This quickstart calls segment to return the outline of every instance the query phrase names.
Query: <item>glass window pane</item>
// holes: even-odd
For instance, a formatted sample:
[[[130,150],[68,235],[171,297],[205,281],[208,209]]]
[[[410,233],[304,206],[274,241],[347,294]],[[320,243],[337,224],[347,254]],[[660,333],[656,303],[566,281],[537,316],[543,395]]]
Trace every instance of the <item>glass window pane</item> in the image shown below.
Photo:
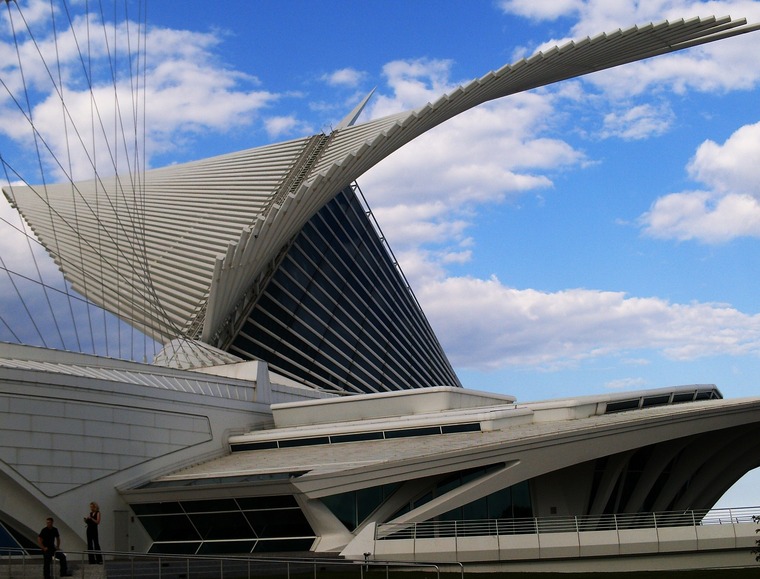
[[[257,537],[262,538],[309,536],[314,536],[314,532],[299,509],[289,509],[277,511],[246,511],[245,515],[255,532]]]
[[[246,519],[240,511],[232,512],[209,513],[190,515],[191,520],[200,534],[202,539],[234,539],[253,538],[254,534]]]
[[[462,507],[463,515],[463,520],[483,520],[488,518],[486,497],[474,501]]]
[[[322,501],[350,532],[357,527],[356,492],[348,492],[321,498]]]
[[[528,482],[525,481],[512,486],[512,495],[514,518],[532,517],[533,515]]]
[[[356,494],[357,500],[357,519],[359,523],[363,521],[383,502],[384,498],[383,487],[379,486],[359,490]]]
[[[251,552],[255,544],[253,539],[248,541],[208,541],[204,542],[198,551],[198,555],[205,554],[215,554],[219,555],[228,554],[247,554]],[[233,561],[225,562],[224,572],[226,577],[228,570],[228,565]]]
[[[194,528],[186,515],[176,515],[142,516],[138,519],[154,541],[182,541],[200,539],[199,535]]]
[[[182,501],[182,506],[186,512],[192,513],[205,512],[211,512],[215,513],[221,511],[237,511],[238,509],[237,505],[233,499],[217,499],[214,500]]]
[[[308,539],[269,540],[262,540],[258,541],[254,549],[254,552],[284,552],[305,551],[309,551],[314,541],[314,540],[310,538]]]
[[[178,502],[161,502],[159,503],[133,504],[130,505],[132,509],[137,516],[163,514],[182,513],[182,510]]]
[[[236,498],[237,502],[241,509],[246,510],[273,509],[292,507],[297,507],[297,503],[295,499],[292,495],[280,495],[278,496],[256,497],[252,497]]]
[[[495,492],[487,497],[487,518],[491,519],[508,518],[512,518],[512,511],[511,488],[506,488]]]

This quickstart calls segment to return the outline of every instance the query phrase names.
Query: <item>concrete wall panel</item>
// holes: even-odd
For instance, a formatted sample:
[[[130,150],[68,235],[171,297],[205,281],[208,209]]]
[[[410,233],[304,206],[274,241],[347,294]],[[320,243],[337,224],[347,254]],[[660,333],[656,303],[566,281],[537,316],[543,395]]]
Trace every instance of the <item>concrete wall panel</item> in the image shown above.
[[[609,531],[585,532],[579,533],[579,552],[581,557],[602,556],[612,556],[619,555],[620,551],[620,547],[618,541],[618,532],[614,529]]]
[[[657,529],[652,528],[648,529],[628,529],[619,531],[620,541],[620,554],[626,554],[647,553],[658,552],[658,542]]]

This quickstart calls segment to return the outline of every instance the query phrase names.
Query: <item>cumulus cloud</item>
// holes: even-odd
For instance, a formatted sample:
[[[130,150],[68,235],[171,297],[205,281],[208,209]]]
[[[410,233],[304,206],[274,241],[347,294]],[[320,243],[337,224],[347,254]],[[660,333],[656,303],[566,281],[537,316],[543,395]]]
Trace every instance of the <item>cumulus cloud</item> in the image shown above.
[[[91,178],[96,174],[133,173],[149,165],[156,154],[180,149],[208,132],[222,133],[252,124],[279,95],[260,89],[258,78],[228,67],[218,57],[221,35],[143,25],[116,15],[77,14],[84,7],[76,2],[66,11],[44,0],[32,0],[0,10],[0,77],[4,81],[0,95],[0,148],[5,181],[36,183]],[[71,320],[72,303],[61,303],[58,291],[45,290],[41,282],[64,288],[58,269],[35,242],[7,224],[0,238],[0,254],[3,258],[0,329],[8,332],[7,320],[22,316],[27,307],[44,317],[40,330],[58,331],[58,343],[79,350],[74,323],[59,328],[57,318]],[[18,335],[26,343],[45,343],[41,332]],[[146,60],[136,47],[150,46],[150,59]],[[32,332],[33,321],[24,321],[19,327]],[[12,211],[3,199],[2,216]],[[55,35],[51,23],[51,9],[56,19]],[[107,325],[120,326],[113,318]],[[24,11],[23,22],[17,8]]]
[[[664,104],[658,107],[651,104],[642,104],[620,111],[610,112],[604,116],[604,126],[600,136],[603,138],[616,137],[626,140],[638,140],[667,133],[674,119],[674,115],[670,107]]]
[[[631,2],[611,2],[607,0],[559,0],[555,1],[503,0],[498,4],[504,12],[539,20],[555,20],[561,17],[575,18],[572,37],[581,37],[632,25],[700,16],[721,16],[730,14],[736,17],[743,16],[755,21],[760,15],[760,7],[756,1],[748,0],[703,1],[697,0],[662,0]]]
[[[555,20],[560,17],[571,16],[581,11],[585,3],[581,0],[565,0],[547,1],[525,0],[502,0],[499,4],[503,11],[536,20]]]
[[[403,250],[441,243],[458,244],[467,238],[466,231],[480,206],[516,198],[528,192],[538,192],[554,185],[547,173],[583,164],[586,160],[584,153],[575,149],[566,142],[543,134],[555,110],[554,95],[550,91],[521,94],[486,104],[460,115],[416,139],[362,176],[361,185],[369,192],[371,205],[383,228],[394,241],[394,246]],[[408,62],[397,61],[385,66],[388,90],[377,96],[369,110],[373,118],[421,106],[460,84],[450,80],[450,61],[415,60]],[[458,254],[459,250],[427,253],[433,259],[446,257],[452,264],[451,253]]]
[[[702,143],[688,166],[688,170],[691,177],[710,186],[716,191],[722,193],[744,193],[760,200],[760,122],[742,127],[735,131],[722,146],[711,140]]]
[[[0,133],[24,145],[27,153],[40,149],[45,167],[56,178],[92,178],[96,169],[101,175],[115,172],[114,165],[147,164],[154,154],[170,150],[207,131],[223,131],[251,123],[277,95],[256,88],[259,83],[255,77],[227,68],[214,54],[221,40],[218,35],[157,27],[147,28],[134,21],[106,22],[91,14],[60,21],[55,36],[49,22],[40,21],[40,26],[31,31],[34,36],[18,33],[15,40],[9,37],[7,23],[1,46],[5,55],[15,54],[17,45],[23,68],[19,67],[17,58],[3,59],[0,71],[7,89],[0,96],[0,112],[3,118]],[[135,53],[131,62],[117,56],[146,43],[150,46],[151,57],[147,64]],[[5,162],[23,164],[23,154],[18,161],[6,156]]]
[[[53,262],[47,259],[44,249],[37,242],[18,213],[10,205],[4,196],[0,198],[0,218],[3,234],[0,238],[0,255],[3,267],[11,271],[30,271],[29,265],[30,253],[39,261],[40,272],[42,279],[46,279],[57,272],[57,268]],[[5,272],[0,272],[0,276],[5,277]]]
[[[577,288],[551,292],[511,287],[497,279],[451,276],[448,267],[468,262],[479,251],[470,230],[478,215],[494,205],[551,190],[559,173],[594,161],[563,137],[561,102],[573,102],[601,118],[600,138],[639,139],[666,131],[675,118],[665,99],[655,103],[636,100],[645,91],[725,91],[756,86],[760,69],[746,39],[739,39],[597,74],[588,79],[492,102],[460,116],[412,142],[359,179],[426,312],[456,366],[486,370],[510,366],[560,367],[607,355],[642,361],[654,350],[678,361],[717,354],[757,355],[760,350],[760,318],[721,304],[701,303],[676,304],[656,297],[635,297],[619,292]],[[144,156],[182,146],[204,131],[222,132],[259,121],[273,138],[305,129],[296,116],[262,114],[280,96],[261,88],[257,78],[226,67],[216,56],[220,38],[212,34],[153,28],[148,31],[152,58],[145,76],[150,102]],[[722,145],[708,141],[696,152],[688,173],[705,186],[698,191],[681,192],[658,199],[640,222],[648,235],[680,239],[726,240],[733,234],[760,235],[758,199],[758,129],[750,127],[738,132]],[[570,29],[552,44],[637,22],[709,13],[745,15],[760,21],[759,2],[707,3],[667,1],[627,3],[602,0],[568,0],[553,2],[506,0],[499,5],[506,11],[537,20],[571,19]],[[76,69],[78,56],[73,41],[59,45],[65,65],[61,72],[71,111],[63,114],[44,67],[34,66],[25,71],[38,97],[33,116],[47,127],[42,135],[60,156],[69,113],[89,136],[71,162],[75,174],[91,175],[89,152],[120,140],[91,122],[93,100]],[[462,83],[452,76],[452,60],[417,59],[388,62],[383,69],[385,85],[379,89],[366,114],[374,118],[423,106]],[[131,114],[132,93],[129,78],[119,78],[116,94],[97,83],[93,92],[111,128],[117,101]],[[23,119],[6,115],[14,103],[0,95],[1,132],[33,147]],[[332,86],[358,90],[365,73],[346,67],[321,78]],[[0,62],[2,74],[14,92],[21,86],[11,58]],[[107,64],[105,42],[97,40],[93,47],[99,67]],[[626,378],[608,387],[637,386],[636,378]],[[56,47],[49,38],[41,44],[43,54],[52,54]],[[77,19],[71,28],[82,32],[89,22]],[[47,1],[34,0],[34,7],[49,9]],[[14,48],[6,42],[0,50],[13,55]],[[33,45],[22,43],[21,50],[32,53]],[[66,162],[57,171],[69,170]]]
[[[343,68],[323,76],[323,80],[329,85],[336,86],[355,87],[366,77],[366,73],[352,68]]]
[[[264,120],[264,124],[267,134],[272,138],[276,138],[297,133],[302,134],[311,132],[311,127],[305,124],[295,115],[289,115],[285,116],[276,116],[268,117]]]
[[[639,378],[632,378],[623,378],[614,380],[609,382],[605,384],[605,387],[612,390],[627,390],[645,387],[646,385],[646,380]]]
[[[658,198],[647,212],[640,217],[640,223],[645,234],[657,238],[685,240],[696,240],[707,243],[720,243],[744,236],[760,237],[760,122],[742,127],[732,134],[722,145],[710,140],[704,142],[698,149],[688,166],[689,175],[706,185],[710,189],[674,193]]]
[[[547,292],[509,287],[495,278],[451,277],[446,267],[477,253],[468,232],[484,207],[553,187],[552,174],[562,169],[582,166],[592,161],[566,141],[551,137],[553,127],[546,123],[564,117],[562,103],[585,104],[584,114],[589,114],[587,82],[574,82],[555,88],[518,95],[481,106],[429,132],[383,162],[360,179],[382,227],[393,243],[408,278],[455,366],[485,371],[511,366],[559,368],[606,356],[643,362],[655,352],[670,359],[681,360],[724,354],[740,356],[760,354],[760,318],[721,304],[701,303],[677,304],[655,297],[633,297],[620,292],[586,289]],[[655,84],[674,91],[690,90],[712,72],[718,77],[699,87],[726,90],[739,86],[721,69],[732,52],[674,60],[657,68],[658,59],[628,73],[625,66],[614,79],[594,78],[594,110],[602,119],[602,128],[595,137],[638,140],[666,133],[676,120],[666,96],[651,102],[637,102],[634,97]],[[418,107],[453,89],[450,61],[416,60],[390,63],[385,70],[389,90],[378,96],[371,110],[373,118]],[[741,214],[751,229],[754,198],[729,198],[714,206],[715,196],[691,197],[693,215],[719,209],[711,218],[687,227],[685,219],[670,225],[685,227],[678,238],[691,239],[696,231],[722,231]],[[746,166],[738,150],[749,151],[754,135],[744,135],[727,145],[722,165],[714,151],[696,157],[689,171],[718,188],[733,179],[756,183],[760,180],[735,172],[736,163]],[[652,233],[666,230],[664,206],[652,208]],[[626,378],[608,386],[613,388],[642,386],[638,378]],[[587,9],[586,4],[568,3],[568,14]],[[621,21],[631,22],[630,15],[619,15]]]
[[[760,204],[757,199],[749,195],[733,194],[718,196],[708,192],[686,192],[667,195],[657,199],[648,212],[641,216],[644,233],[654,238],[685,240],[696,240],[707,243],[723,243],[742,236],[760,237]]]
[[[760,81],[760,64],[754,56],[756,42],[749,34],[730,40],[664,56],[643,62],[635,63],[590,75],[586,80],[601,89],[612,98],[625,98],[663,87],[680,92],[688,90],[711,92],[751,88]],[[682,0],[660,0],[652,2],[610,2],[606,0],[564,0],[560,2],[532,2],[528,0],[506,0],[499,5],[505,12],[539,20],[554,20],[560,17],[570,18],[574,23],[565,36],[547,40],[538,45],[522,47],[515,52],[523,56],[574,40],[647,23],[703,17],[728,15],[747,18],[751,22],[760,22],[760,2],[747,0],[706,2]]]
[[[509,366],[542,366],[548,368],[577,363],[592,358],[655,350],[673,360],[685,360],[720,354],[739,355],[760,354],[760,315],[748,315],[726,305],[705,303],[673,304],[663,299],[630,297],[621,292],[579,289],[550,292],[512,288],[493,278],[485,280],[466,277],[448,277],[425,285],[416,292],[434,327],[438,330],[455,365],[473,369],[486,370]]]
[[[441,95],[454,89],[458,84],[450,79],[452,61],[448,60],[424,59],[417,59],[406,61],[393,61],[383,66],[383,74],[392,93],[389,95],[377,94],[373,100],[369,113],[372,118],[376,118],[420,107],[439,98]]]

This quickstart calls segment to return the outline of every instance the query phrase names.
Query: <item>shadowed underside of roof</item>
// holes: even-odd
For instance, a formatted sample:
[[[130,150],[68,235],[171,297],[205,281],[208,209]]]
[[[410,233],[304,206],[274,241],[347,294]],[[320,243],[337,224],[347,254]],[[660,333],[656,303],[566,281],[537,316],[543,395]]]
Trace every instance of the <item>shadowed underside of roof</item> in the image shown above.
[[[487,101],[580,75],[755,30],[759,27],[726,17],[683,20],[627,29],[554,48],[494,71],[421,108],[354,126],[343,126],[329,135],[320,135],[143,173],[140,184],[127,183],[117,178],[39,187],[10,187],[4,190],[56,261],[75,290],[161,342],[183,335],[211,341],[245,299],[253,283],[265,277],[303,226],[337,194],[374,165],[416,137],[460,113]]]

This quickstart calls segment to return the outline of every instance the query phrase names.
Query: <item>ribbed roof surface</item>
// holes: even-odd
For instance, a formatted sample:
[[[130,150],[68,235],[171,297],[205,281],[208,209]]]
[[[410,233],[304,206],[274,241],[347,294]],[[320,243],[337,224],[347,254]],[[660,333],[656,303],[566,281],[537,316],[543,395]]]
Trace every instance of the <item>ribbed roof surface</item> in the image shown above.
[[[6,192],[55,258],[76,290],[162,342],[181,334],[196,336],[201,327],[203,340],[213,335],[258,277],[304,224],[342,189],[394,151],[435,126],[481,103],[580,75],[758,29],[742,20],[711,17],[636,27],[574,42],[543,52],[488,74],[422,108],[317,136],[147,172],[137,190],[115,180],[30,188],[16,187]]]
[[[215,261],[231,242],[239,242],[244,231],[269,206],[281,183],[310,140],[302,139],[199,161],[145,172],[143,186],[137,191],[116,178],[31,188],[12,187],[17,206],[35,233],[51,253],[74,289],[156,338],[163,340],[182,333],[205,302]]]
[[[255,396],[255,389],[250,381],[240,380],[167,368],[160,368],[143,364],[57,351],[51,355],[52,351],[4,343],[0,349],[0,371],[6,375],[9,370],[16,370],[38,372],[57,376],[68,375],[83,380],[89,379],[108,382],[111,388],[114,383],[129,384],[232,400],[253,401]],[[27,372],[23,375],[28,381],[32,375]]]

